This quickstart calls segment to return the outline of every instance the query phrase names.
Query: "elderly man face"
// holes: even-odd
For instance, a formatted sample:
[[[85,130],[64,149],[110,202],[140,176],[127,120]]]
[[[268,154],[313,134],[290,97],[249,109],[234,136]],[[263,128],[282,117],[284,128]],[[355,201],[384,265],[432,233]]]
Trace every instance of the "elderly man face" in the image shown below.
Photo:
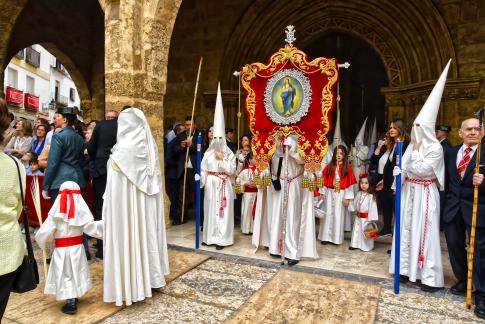
[[[474,118],[469,118],[471,119],[464,120],[459,131],[459,135],[462,139],[465,145],[472,146],[480,143],[481,138],[483,135],[483,131],[480,127],[478,119]]]

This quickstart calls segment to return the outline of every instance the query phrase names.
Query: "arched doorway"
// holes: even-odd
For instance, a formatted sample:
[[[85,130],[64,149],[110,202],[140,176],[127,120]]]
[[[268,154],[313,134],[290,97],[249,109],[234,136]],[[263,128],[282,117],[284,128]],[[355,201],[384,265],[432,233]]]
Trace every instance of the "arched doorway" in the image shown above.
[[[349,69],[341,69],[339,82],[340,98],[341,126],[343,139],[347,145],[352,144],[365,118],[369,119],[369,126],[375,117],[379,126],[385,124],[386,114],[385,99],[381,92],[381,88],[389,85],[385,67],[381,59],[371,46],[363,40],[350,34],[333,32],[315,38],[303,48],[311,60],[317,57],[335,57],[341,63],[349,61],[351,65]],[[332,114],[335,121],[336,112]]]
[[[77,86],[86,120],[100,118],[104,113],[104,12],[97,0],[74,0],[70,1],[54,0],[37,0],[26,2],[24,7],[15,8],[21,9],[10,31],[8,45],[4,56],[3,67],[7,65],[11,58],[22,49],[32,44],[40,44],[58,59],[66,68]]]

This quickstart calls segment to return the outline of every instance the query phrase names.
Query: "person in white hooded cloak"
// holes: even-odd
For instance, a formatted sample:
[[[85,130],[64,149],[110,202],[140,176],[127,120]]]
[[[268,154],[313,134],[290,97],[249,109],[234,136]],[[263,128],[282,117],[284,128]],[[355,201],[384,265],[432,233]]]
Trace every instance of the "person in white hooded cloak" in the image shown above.
[[[443,149],[435,136],[435,124],[450,63],[449,61],[428,98],[413,124],[411,136],[411,142],[403,156],[402,163],[402,171],[403,187],[401,192],[400,251],[400,277],[402,282],[421,280],[421,290],[428,292],[434,292],[444,287],[444,281],[440,241],[440,202],[439,191],[444,189],[445,174]],[[394,236],[389,267],[389,272],[394,274],[394,257],[396,244]],[[401,173],[400,167],[395,167],[394,175]]]
[[[95,221],[91,212],[82,197],[79,185],[72,181],[66,181],[60,186],[59,194],[49,212],[47,218],[35,235],[35,239],[40,247],[44,247],[46,242],[54,241],[55,247],[53,252],[45,285],[44,293],[55,295],[57,300],[67,300],[67,303],[63,306],[62,311],[67,314],[74,314],[77,310],[77,299],[85,294],[92,286],[91,278],[85,250],[83,246],[83,233],[101,239],[103,230],[103,221]]]
[[[108,162],[107,184],[104,196],[103,214],[104,228],[104,302],[114,302],[118,306],[122,305],[123,301],[128,305],[152,296],[152,289],[162,287],[166,285],[164,276],[169,273],[168,252],[165,231],[165,220],[162,185],[158,150],[147,121],[142,111],[137,108],[128,108],[121,112],[118,119],[117,141]]]
[[[201,164],[201,187],[204,187],[204,218],[202,242],[208,245],[215,245],[216,249],[220,250],[227,246],[233,245],[234,239],[234,201],[235,195],[232,183],[232,179],[236,172],[235,154],[229,148],[226,144],[225,133],[225,127],[221,93],[219,84],[218,87],[213,127],[213,140],[204,154]]]
[[[354,173],[356,179],[359,179],[359,175],[366,173],[366,165],[365,165],[369,151],[369,147],[364,144],[364,138],[367,121],[367,118],[366,118],[355,140],[354,145],[351,150],[350,154],[351,166]],[[354,194],[356,194],[359,190],[358,186],[354,186]]]

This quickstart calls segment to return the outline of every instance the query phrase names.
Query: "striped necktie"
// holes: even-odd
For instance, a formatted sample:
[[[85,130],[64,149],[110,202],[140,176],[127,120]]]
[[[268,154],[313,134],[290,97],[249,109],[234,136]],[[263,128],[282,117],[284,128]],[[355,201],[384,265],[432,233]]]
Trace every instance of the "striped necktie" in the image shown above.
[[[463,179],[464,175],[471,158],[470,156],[470,152],[473,150],[469,147],[468,146],[465,150],[462,158],[458,165],[458,171],[460,175],[460,178]]]

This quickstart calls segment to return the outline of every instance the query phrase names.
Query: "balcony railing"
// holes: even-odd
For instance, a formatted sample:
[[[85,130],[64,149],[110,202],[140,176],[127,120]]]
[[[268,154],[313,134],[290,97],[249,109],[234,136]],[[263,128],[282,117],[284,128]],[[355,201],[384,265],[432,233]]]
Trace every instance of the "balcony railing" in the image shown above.
[[[23,97],[23,91],[22,91],[10,86],[6,86],[6,96],[5,98],[7,103],[12,104],[19,106],[23,104],[24,95]]]
[[[37,51],[30,47],[26,48],[26,56],[25,58],[27,62],[36,67],[40,67],[40,52]]]
[[[54,98],[55,101],[57,105],[63,106],[67,106],[68,104],[68,97],[61,95],[58,94],[56,98]]]
[[[24,108],[29,110],[36,111],[36,113],[39,109],[39,97],[29,93],[25,93],[24,100]]]

